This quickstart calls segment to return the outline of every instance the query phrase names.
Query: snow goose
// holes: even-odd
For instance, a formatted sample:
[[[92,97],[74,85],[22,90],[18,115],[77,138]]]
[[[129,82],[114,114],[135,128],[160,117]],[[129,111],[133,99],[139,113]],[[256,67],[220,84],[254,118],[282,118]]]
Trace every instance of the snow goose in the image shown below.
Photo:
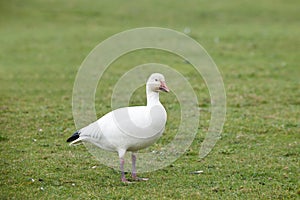
[[[159,91],[168,92],[170,91],[166,85],[164,76],[159,73],[153,73],[148,79],[146,84],[147,104],[146,106],[137,106],[120,108],[106,114],[96,121],[74,133],[71,137],[67,139],[67,142],[71,142],[70,145],[79,143],[80,142],[89,142],[96,146],[105,150],[118,152],[120,162],[121,178],[122,182],[129,182],[125,177],[124,168],[124,156],[127,151],[131,151],[132,165],[132,176],[133,180],[149,180],[144,178],[138,178],[136,172],[136,157],[135,152],[141,149],[143,149],[151,145],[160,138],[164,130],[167,118],[167,114],[165,109],[159,100]]]

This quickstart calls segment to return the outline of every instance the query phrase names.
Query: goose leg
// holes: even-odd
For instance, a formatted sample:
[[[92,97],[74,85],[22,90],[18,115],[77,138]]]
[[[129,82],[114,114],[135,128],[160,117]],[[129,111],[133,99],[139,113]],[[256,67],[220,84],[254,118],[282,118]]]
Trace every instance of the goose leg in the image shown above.
[[[131,156],[132,158],[132,178],[135,179],[137,178],[136,169],[136,156],[133,152]]]
[[[141,178],[137,177],[136,170],[136,156],[132,151],[132,156],[131,154],[132,160],[132,178],[137,181],[146,181],[150,179],[146,178]]]
[[[119,153],[120,165],[121,177],[121,181],[125,183],[129,183],[130,182],[126,179],[124,169],[124,165],[125,161],[124,158],[126,151],[122,150],[119,150],[118,155]]]
[[[128,181],[125,176],[124,167],[124,162],[125,164],[124,158],[120,158],[120,163],[121,177],[121,181],[124,182],[128,182]]]

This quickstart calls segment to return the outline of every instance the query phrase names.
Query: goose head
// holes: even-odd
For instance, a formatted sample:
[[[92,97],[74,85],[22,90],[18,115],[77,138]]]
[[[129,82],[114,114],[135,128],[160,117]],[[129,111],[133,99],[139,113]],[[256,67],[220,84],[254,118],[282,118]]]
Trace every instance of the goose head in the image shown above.
[[[148,79],[147,83],[146,83],[148,90],[155,92],[159,92],[161,91],[165,92],[169,92],[169,90],[165,82],[165,79],[163,75],[159,73],[153,73]]]

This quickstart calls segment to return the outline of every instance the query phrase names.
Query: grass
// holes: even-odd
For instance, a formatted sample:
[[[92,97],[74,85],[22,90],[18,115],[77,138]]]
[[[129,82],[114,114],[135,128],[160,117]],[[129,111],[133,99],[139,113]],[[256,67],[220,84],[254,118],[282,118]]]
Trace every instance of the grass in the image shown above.
[[[1,121],[0,132],[1,170],[0,199],[298,199],[300,194],[299,171],[300,138],[299,131],[300,102],[299,83],[299,33],[299,1],[292,0],[284,1],[239,1],[235,0],[227,2],[215,1],[132,1],[124,3],[123,1],[60,1],[54,0],[44,3],[36,0],[24,1],[0,1],[0,39]],[[210,99],[205,85],[201,78],[194,75],[193,70],[186,70],[185,65],[176,56],[151,50],[136,52],[124,56],[112,64],[103,77],[107,81],[100,82],[96,97],[96,109],[99,116],[109,111],[112,87],[120,75],[132,66],[149,62],[157,62],[173,66],[189,77],[198,96],[200,106],[204,111],[201,115],[199,132],[188,151],[171,165],[161,170],[142,174],[151,179],[147,182],[143,182],[127,185],[121,184],[119,172],[98,163],[82,145],[72,149],[64,141],[75,130],[71,106],[73,85],[78,68],[85,57],[97,44],[113,34],[132,28],[145,26],[159,26],[181,31],[188,26],[191,30],[190,35],[205,47],[218,66],[223,77],[227,96],[227,115],[222,136],[213,150],[205,159],[199,160],[198,150],[208,128]],[[171,141],[179,121],[178,116],[178,105],[173,94],[162,96],[162,100],[171,114],[164,137],[152,148],[158,148]],[[141,87],[133,96],[131,104],[143,104],[144,92]],[[189,173],[198,170],[203,170],[203,174],[197,175]]]

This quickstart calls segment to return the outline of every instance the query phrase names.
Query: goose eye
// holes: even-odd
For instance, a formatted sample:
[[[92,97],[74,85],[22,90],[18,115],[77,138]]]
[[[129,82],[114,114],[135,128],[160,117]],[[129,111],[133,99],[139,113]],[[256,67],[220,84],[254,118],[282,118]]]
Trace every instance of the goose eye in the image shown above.
[[[155,79],[155,81],[158,81],[158,79]]]

